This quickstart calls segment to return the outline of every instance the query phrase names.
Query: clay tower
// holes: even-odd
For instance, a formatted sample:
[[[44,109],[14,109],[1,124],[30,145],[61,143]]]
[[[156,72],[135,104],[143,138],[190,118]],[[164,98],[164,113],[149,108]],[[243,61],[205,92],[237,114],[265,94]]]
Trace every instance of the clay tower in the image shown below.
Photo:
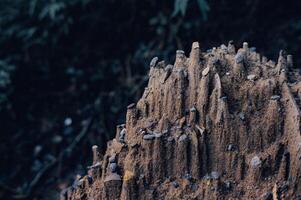
[[[245,42],[242,48],[236,50],[232,42],[204,52],[200,51],[199,43],[194,42],[188,58],[182,50],[176,51],[176,59],[173,65],[158,60],[158,58],[153,58],[150,64],[149,81],[140,100],[135,104],[128,105],[125,124],[117,126],[116,137],[107,143],[107,149],[105,155],[98,155],[97,146],[93,146],[93,161],[86,176],[78,178],[72,186],[61,194],[61,199],[75,200],[84,199],[127,200],[146,199],[250,199],[301,199],[301,148],[300,121],[301,77],[293,66],[292,56],[280,51],[277,64],[258,53]]]

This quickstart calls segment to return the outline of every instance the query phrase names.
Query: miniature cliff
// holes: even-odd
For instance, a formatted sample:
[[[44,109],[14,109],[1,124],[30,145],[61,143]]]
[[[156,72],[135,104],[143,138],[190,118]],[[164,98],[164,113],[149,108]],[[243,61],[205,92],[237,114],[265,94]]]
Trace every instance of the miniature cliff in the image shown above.
[[[116,138],[108,142],[106,154],[98,155],[97,146],[93,146],[93,161],[86,176],[78,178],[70,188],[62,192],[61,199],[75,200],[80,199],[120,199],[124,200],[149,199],[256,199],[301,199],[301,137],[300,133],[301,77],[293,66],[292,56],[280,51],[277,64],[257,53],[255,48],[250,48],[246,42],[241,49],[236,50],[232,42],[204,52],[200,51],[199,44],[195,42],[188,58],[182,50],[177,51],[174,65],[164,63],[156,57],[150,62],[149,83],[137,104],[128,105],[125,125],[117,125]]]

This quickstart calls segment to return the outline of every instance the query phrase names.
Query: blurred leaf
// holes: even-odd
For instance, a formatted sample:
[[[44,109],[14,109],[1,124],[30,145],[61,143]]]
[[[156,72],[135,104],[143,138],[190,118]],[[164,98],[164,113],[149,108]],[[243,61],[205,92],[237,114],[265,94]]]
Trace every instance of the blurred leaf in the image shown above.
[[[62,2],[53,2],[45,6],[41,13],[40,12],[39,18],[42,19],[46,18],[47,16],[51,18],[50,19],[54,20],[56,16],[56,14],[64,8],[65,8],[65,4]]]
[[[206,0],[197,0],[199,8],[201,12],[202,16],[204,20],[207,20],[207,14],[210,10],[210,7]]]
[[[180,12],[182,16],[185,16],[187,6],[188,2],[188,0],[175,0],[174,5],[174,10],[172,16],[173,17],[175,16]]]
[[[188,0],[175,0],[174,3],[174,8],[172,16],[173,17],[181,13],[182,16],[185,16],[187,8],[188,2]],[[207,1],[205,0],[197,0],[198,6],[204,20],[207,20],[207,15],[210,10],[210,7]]]
[[[31,2],[30,0],[29,11],[29,15],[33,16],[37,5],[37,0],[32,0]]]

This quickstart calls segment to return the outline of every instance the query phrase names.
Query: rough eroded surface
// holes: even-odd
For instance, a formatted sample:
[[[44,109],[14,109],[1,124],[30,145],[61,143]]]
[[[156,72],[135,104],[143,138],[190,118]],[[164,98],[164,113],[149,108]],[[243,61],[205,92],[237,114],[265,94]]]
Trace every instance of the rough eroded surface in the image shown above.
[[[150,62],[149,83],[138,103],[129,105],[125,124],[117,126],[116,138],[109,142],[105,155],[98,155],[97,146],[93,146],[94,158],[93,165],[89,167],[88,175],[78,178],[73,185],[61,194],[62,199],[162,199],[295,199],[301,198],[301,146],[300,123],[301,76],[293,69],[292,56],[281,51],[277,64],[260,55],[246,43],[237,51],[232,43],[200,53],[199,44],[194,42],[188,59],[182,50],[177,51],[175,65],[166,65],[163,61],[159,62],[157,57]]]

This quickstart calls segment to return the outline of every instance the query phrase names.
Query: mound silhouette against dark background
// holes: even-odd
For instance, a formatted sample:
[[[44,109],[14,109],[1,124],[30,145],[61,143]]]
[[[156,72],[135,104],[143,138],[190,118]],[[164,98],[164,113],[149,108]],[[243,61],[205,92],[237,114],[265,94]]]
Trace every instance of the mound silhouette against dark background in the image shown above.
[[[177,50],[175,64],[167,64],[156,57],[150,62],[149,82],[137,104],[127,106],[126,123],[117,127],[116,138],[109,142],[105,155],[98,154],[97,146],[93,146],[93,165],[89,167],[88,175],[83,177],[79,176],[72,186],[62,192],[61,199],[104,199],[108,200],[123,199],[263,199],[301,199],[301,142],[300,119],[301,76],[298,71],[294,70],[292,56],[280,51],[277,64],[258,53],[245,42],[237,52],[232,42],[227,46],[214,47],[205,53],[200,52],[199,45],[196,41],[193,46],[188,59],[182,50]]]

